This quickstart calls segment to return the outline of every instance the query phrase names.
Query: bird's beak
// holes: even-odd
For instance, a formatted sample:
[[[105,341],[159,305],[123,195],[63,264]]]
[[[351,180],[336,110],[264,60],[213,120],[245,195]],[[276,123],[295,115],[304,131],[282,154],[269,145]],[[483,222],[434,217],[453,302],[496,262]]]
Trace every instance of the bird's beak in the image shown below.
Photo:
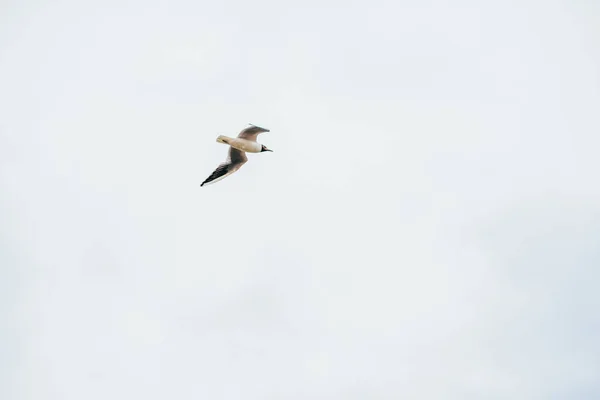
[[[265,151],[273,152],[273,150],[267,149]]]

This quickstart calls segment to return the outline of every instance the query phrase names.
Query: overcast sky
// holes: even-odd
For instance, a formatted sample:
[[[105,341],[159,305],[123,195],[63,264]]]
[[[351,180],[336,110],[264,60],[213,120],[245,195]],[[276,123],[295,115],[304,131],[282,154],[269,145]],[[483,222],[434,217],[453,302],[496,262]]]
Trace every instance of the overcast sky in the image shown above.
[[[3,0],[0,16],[0,398],[9,400],[202,399],[426,399],[600,399],[600,184],[600,3],[596,1],[301,1],[64,1]],[[226,157],[227,147],[214,141],[218,134],[234,136],[250,122],[271,129],[258,139],[275,152],[249,155],[249,163],[225,180],[202,188],[198,186]]]

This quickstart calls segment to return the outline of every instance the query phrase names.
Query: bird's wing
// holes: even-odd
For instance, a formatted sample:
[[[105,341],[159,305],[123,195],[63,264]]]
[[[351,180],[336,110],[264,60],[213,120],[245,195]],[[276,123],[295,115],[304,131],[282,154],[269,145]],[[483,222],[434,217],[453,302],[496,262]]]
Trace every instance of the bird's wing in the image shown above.
[[[207,184],[211,184],[223,179],[228,176],[235,172],[247,161],[247,157],[245,153],[237,149],[230,147],[227,160],[223,163],[218,166],[215,170],[200,186],[203,186]]]
[[[256,141],[258,134],[265,132],[269,132],[269,130],[267,129],[252,125],[250,127],[246,128],[239,133],[238,138],[241,138],[252,141]]]

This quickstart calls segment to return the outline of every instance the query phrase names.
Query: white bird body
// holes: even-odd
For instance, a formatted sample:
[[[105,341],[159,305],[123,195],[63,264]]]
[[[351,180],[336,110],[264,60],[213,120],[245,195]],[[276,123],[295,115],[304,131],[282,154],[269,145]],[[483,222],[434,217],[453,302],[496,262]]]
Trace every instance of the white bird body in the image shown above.
[[[235,148],[244,152],[256,153],[260,153],[262,149],[262,145],[254,141],[249,140],[241,138],[231,138],[220,134],[217,138],[217,142],[222,143],[229,145],[234,148]]]

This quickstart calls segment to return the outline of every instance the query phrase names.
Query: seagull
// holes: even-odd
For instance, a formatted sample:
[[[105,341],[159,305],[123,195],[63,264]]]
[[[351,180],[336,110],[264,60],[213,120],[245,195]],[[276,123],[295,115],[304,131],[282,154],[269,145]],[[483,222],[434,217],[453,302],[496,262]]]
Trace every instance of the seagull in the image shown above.
[[[257,137],[260,133],[269,132],[269,130],[251,124],[251,126],[242,130],[236,138],[231,138],[220,134],[216,139],[218,143],[226,144],[230,146],[227,160],[219,165],[216,169],[200,186],[202,186],[214,183],[236,172],[247,160],[246,152],[256,153],[272,151],[265,146],[256,142]]]

